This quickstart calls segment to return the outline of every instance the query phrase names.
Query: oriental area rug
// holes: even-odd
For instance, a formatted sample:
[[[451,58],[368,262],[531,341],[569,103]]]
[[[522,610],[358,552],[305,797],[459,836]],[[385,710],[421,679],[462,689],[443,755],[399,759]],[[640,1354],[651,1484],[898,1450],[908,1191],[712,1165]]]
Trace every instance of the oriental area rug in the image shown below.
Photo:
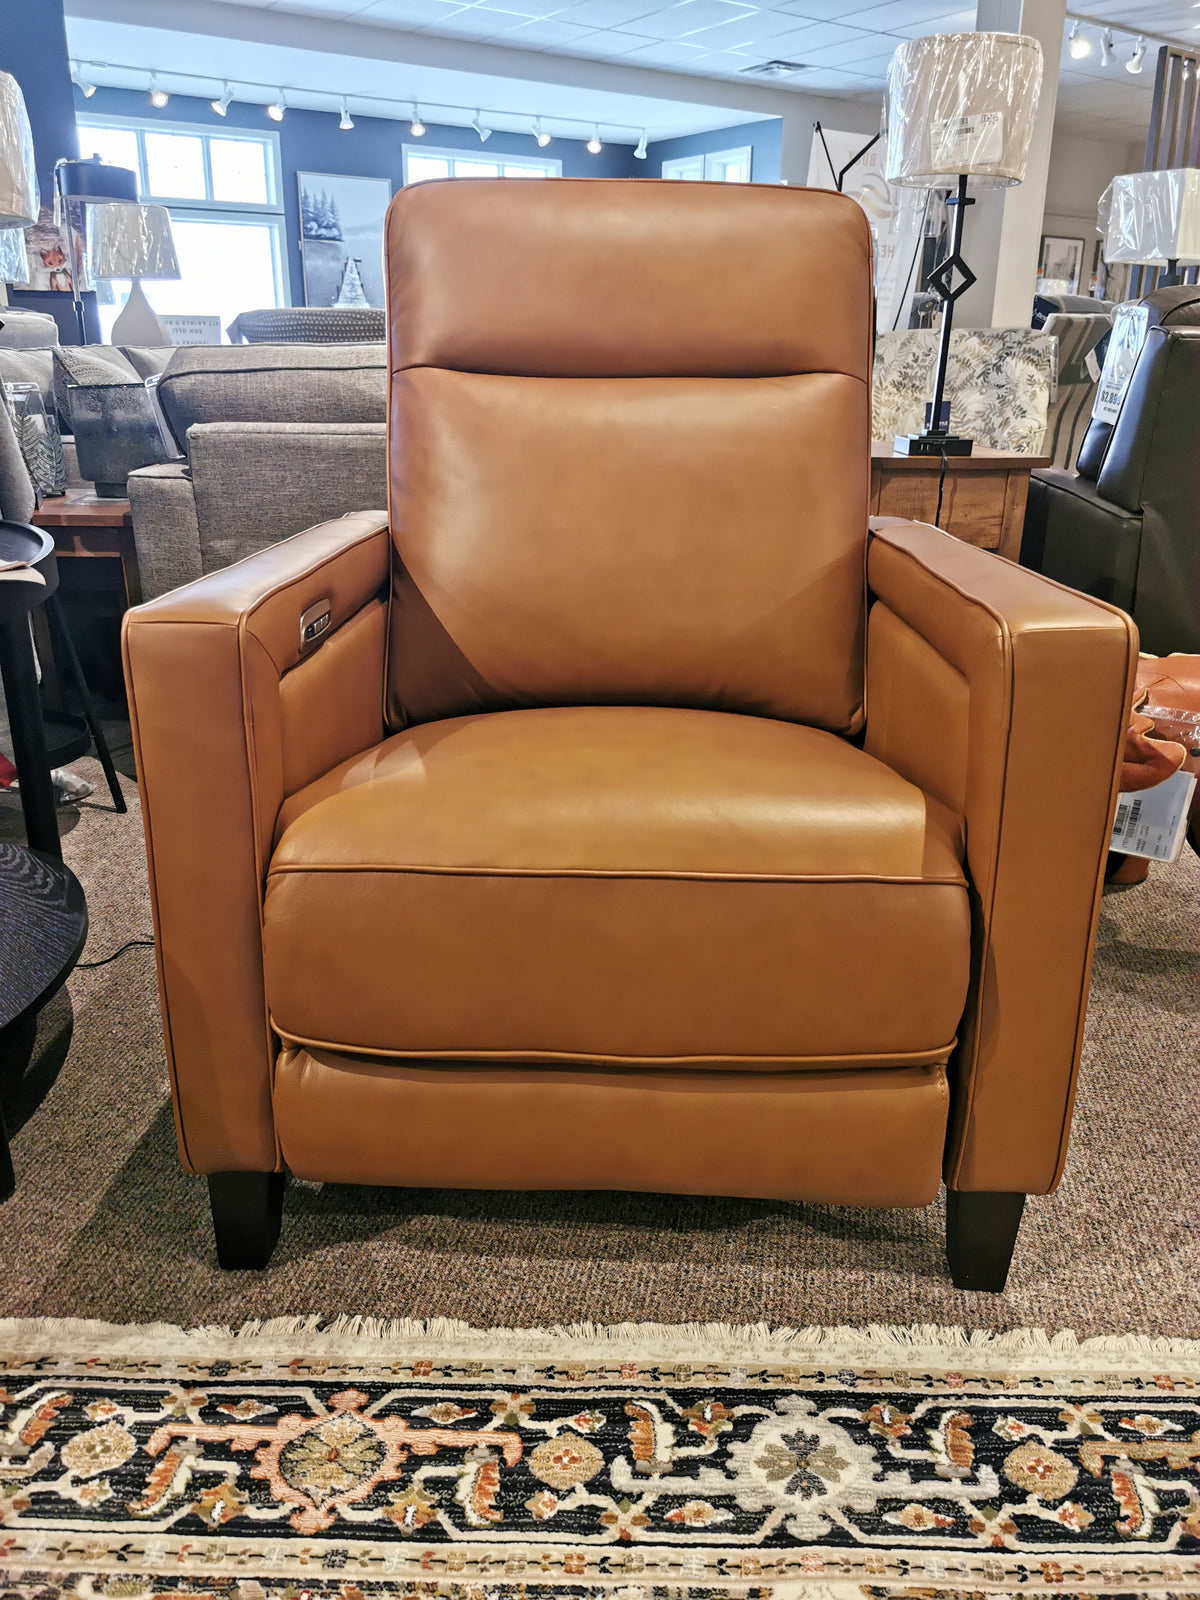
[[[178,1596],[233,1600],[730,1600],[970,1600],[989,1595],[1200,1596],[1200,1343],[1120,1337],[1084,1340],[1027,1330],[991,1336],[935,1327],[777,1330],[716,1325],[577,1327],[534,1332],[344,1318],[323,1328],[316,1319],[286,1319],[228,1330],[0,1320],[0,1595],[6,1600],[172,1600]]]

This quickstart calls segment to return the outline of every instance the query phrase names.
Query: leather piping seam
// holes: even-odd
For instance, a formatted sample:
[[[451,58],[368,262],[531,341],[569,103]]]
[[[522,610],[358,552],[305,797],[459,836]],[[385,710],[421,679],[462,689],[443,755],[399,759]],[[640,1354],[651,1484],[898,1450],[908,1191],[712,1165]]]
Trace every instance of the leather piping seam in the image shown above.
[[[243,707],[243,729],[251,810],[256,906],[260,930],[258,974],[262,986],[264,1037],[269,1101],[273,1109],[275,1088],[275,1069],[278,1053],[275,1047],[263,962],[263,934],[265,927],[265,890],[266,868],[263,851],[263,819],[255,733],[254,704],[247,667],[248,641],[253,640],[276,673],[276,696],[284,673],[263,641],[250,630],[249,623],[261,607],[296,584],[308,581],[326,567],[387,530],[384,525],[374,527],[311,566],[266,590],[249,606],[242,609],[235,619],[239,683]],[[275,1151],[275,1171],[282,1169],[282,1154],[277,1126],[272,1115],[272,1135]]]
[[[986,615],[998,629],[1001,651],[1001,669],[1004,673],[1003,702],[1004,727],[1002,776],[994,841],[988,852],[991,880],[986,904],[981,896],[981,935],[979,952],[980,992],[976,994],[977,1011],[982,1001],[982,986],[993,921],[998,875],[997,868],[1003,831],[1012,729],[1013,679],[1013,642],[1007,619],[992,606],[963,590],[961,586],[926,564],[913,552],[890,543],[889,548],[962,602]],[[966,1064],[966,1100],[962,1120],[963,1138],[951,1165],[950,1178],[957,1178],[961,1171],[973,1116],[981,1042],[979,1026],[972,1028],[970,1058]],[[915,621],[904,618],[943,660],[945,654],[925,636]],[[975,669],[987,649],[986,644],[971,665]],[[964,794],[969,781],[969,765],[964,777]],[[970,693],[971,675],[964,671]],[[882,596],[890,607],[893,602]]]
[[[194,1174],[198,1169],[190,1153],[180,1110],[180,1097],[170,1007],[168,1001],[156,873],[154,869],[155,847],[149,788],[138,783],[149,869],[148,873],[153,927],[155,931],[155,961],[157,970],[162,1028],[172,1093],[173,1116],[184,1164]],[[139,774],[145,771],[132,670],[132,646],[128,639],[132,624],[127,619],[123,624],[125,651],[125,671],[136,769]]]
[[[968,888],[966,877],[907,877],[876,874],[852,874],[804,875],[698,872],[627,868],[514,868],[443,865],[409,865],[390,863],[287,863],[273,864],[267,868],[266,877],[320,873],[358,875],[454,876],[458,877],[559,879],[578,878],[779,884],[786,885],[856,883],[938,888]]]
[[[666,1056],[646,1056],[546,1050],[404,1049],[351,1044],[314,1039],[280,1028],[272,1012],[270,1024],[287,1047],[331,1052],[359,1057],[382,1057],[404,1061],[475,1062],[509,1064],[540,1062],[569,1065],[620,1066],[665,1070],[694,1068],[700,1063],[727,1063],[731,1066],[762,1061],[796,1063],[782,1068],[778,1075],[836,1070],[852,1071],[859,1067],[865,1070],[944,1069],[957,1041],[926,1051],[831,1055],[807,1057],[765,1052],[758,1055],[697,1054]]]
[[[964,602],[987,614],[999,626],[1007,675],[1005,690],[1006,723],[1003,772],[994,849],[991,853],[992,883],[982,921],[981,964],[990,941],[998,878],[997,871],[1006,812],[1015,671],[1012,634],[1007,621],[993,606],[962,589],[959,584],[927,565],[916,553],[887,540],[887,529],[873,530],[873,536],[882,538],[887,547]],[[1060,1179],[1065,1163],[1067,1135],[1079,1070],[1091,962],[1095,941],[1095,910],[1103,888],[1102,865],[1106,858],[1119,778],[1119,769],[1115,770],[1110,795],[1110,826],[1103,839],[1096,870],[1097,886],[1093,896],[1093,925],[1082,966],[1077,998],[1074,1052],[1065,1095],[1052,1188]],[[955,1180],[962,1172],[969,1127],[973,1118],[981,1030],[974,1029],[963,1123],[963,1140],[953,1162],[950,1177]],[[1090,602],[1103,612],[1124,622],[1128,650],[1130,621],[1119,609],[1100,601]],[[1079,594],[1054,580],[1041,579],[1055,589],[1078,600]],[[919,625],[897,612],[944,659],[943,652],[921,632]],[[1113,758],[1116,764],[1125,727],[1122,721]],[[1127,693],[1136,663],[1133,659],[1127,667]],[[891,608],[893,602],[880,595]]]
[[[676,382],[685,383],[766,383],[822,376],[839,376],[858,383],[867,391],[869,405],[871,388],[868,378],[834,368],[789,369],[776,372],[736,374],[686,373],[550,374],[514,372],[469,367],[448,367],[443,364],[425,361],[414,361],[392,369],[389,376],[393,379],[404,374],[423,371],[442,372],[464,376],[495,377],[508,380],[553,383],[591,382],[650,383]]]

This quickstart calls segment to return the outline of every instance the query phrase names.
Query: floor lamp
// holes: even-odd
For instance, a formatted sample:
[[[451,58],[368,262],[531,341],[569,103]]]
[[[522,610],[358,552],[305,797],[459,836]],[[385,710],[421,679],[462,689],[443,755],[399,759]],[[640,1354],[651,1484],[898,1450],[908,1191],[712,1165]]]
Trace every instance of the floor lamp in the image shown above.
[[[73,299],[80,344],[88,344],[83,305],[79,282],[79,251],[73,213],[73,203],[82,207],[118,202],[137,203],[138,176],[134,171],[106,164],[96,156],[89,160],[74,161],[64,158],[56,164],[55,173],[57,219],[66,230],[68,245]]]
[[[40,205],[31,128],[22,90],[12,75],[0,71],[0,270],[0,303],[8,303],[3,283],[9,279],[25,281],[24,227],[36,222]]]
[[[951,248],[946,258],[930,276],[929,283],[943,305],[933,398],[922,432],[895,438],[895,453],[910,455],[970,455],[973,441],[949,432],[949,407],[944,405],[954,303],[977,280],[960,253],[970,179],[977,189],[1005,187],[1023,181],[1042,78],[1042,48],[1035,38],[1012,33],[976,32],[936,35],[904,42],[893,55],[887,75],[887,179],[901,186],[952,190],[945,203],[953,209]]]
[[[1109,265],[1121,263],[1167,268],[1166,276],[1159,279],[1158,287],[1180,283],[1180,267],[1200,264],[1200,168],[1178,168],[1120,175],[1113,181],[1103,257]]]

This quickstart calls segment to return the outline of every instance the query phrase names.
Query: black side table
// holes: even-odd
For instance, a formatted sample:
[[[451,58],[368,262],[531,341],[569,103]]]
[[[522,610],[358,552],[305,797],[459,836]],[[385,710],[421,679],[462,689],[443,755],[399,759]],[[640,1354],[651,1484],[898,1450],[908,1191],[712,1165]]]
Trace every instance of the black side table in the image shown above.
[[[28,847],[0,845],[0,1045],[9,1042],[35,1018],[38,1010],[61,985],[81,954],[87,931],[86,901],[77,879],[63,863],[28,613],[54,593],[57,579],[52,535],[34,527],[0,521],[0,568],[17,561],[25,564],[0,571],[0,666],[18,776]],[[0,1200],[8,1197],[16,1187],[3,1117],[0,1112]]]

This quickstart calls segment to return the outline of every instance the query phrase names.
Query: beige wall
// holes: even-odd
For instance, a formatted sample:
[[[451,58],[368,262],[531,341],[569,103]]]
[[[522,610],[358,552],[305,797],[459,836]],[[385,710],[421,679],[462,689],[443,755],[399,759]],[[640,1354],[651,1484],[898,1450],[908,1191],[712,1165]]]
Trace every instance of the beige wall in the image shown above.
[[[1085,277],[1080,290],[1086,295],[1097,233],[1096,228],[1097,207],[1101,195],[1113,177],[1120,173],[1140,170],[1143,164],[1145,142],[1103,141],[1067,134],[1056,130],[1052,144],[1042,234],[1081,238],[1085,241]]]

